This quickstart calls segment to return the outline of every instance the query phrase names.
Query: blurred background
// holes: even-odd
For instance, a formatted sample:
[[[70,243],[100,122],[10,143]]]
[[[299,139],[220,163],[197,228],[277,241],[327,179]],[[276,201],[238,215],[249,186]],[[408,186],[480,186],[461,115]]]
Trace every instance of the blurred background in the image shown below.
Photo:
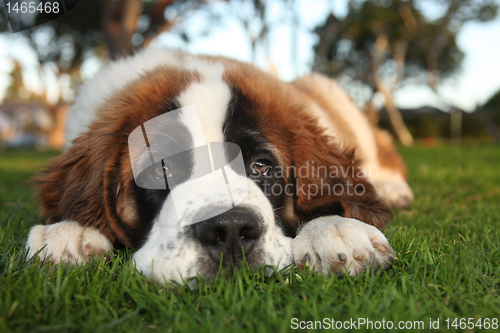
[[[60,149],[64,143],[64,123],[68,109],[81,83],[96,74],[107,62],[132,53],[144,47],[166,48],[200,54],[222,55],[253,63],[286,81],[314,70],[335,78],[360,108],[379,121],[380,126],[389,130],[403,145],[410,146],[419,141],[430,147],[441,141],[500,143],[500,18],[498,14],[499,0],[197,0],[81,0],[73,10],[51,22],[17,33],[12,33],[4,5],[0,2],[0,150],[27,147],[42,149]]]

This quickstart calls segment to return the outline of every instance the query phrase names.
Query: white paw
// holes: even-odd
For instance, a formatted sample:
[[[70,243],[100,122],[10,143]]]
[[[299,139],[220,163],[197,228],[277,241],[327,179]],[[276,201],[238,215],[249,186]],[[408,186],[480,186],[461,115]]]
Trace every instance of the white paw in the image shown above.
[[[413,192],[407,183],[402,179],[397,179],[377,180],[372,182],[381,198],[382,197],[389,206],[400,209],[409,207],[414,198]]]
[[[335,216],[328,216],[315,219],[306,224],[292,242],[292,253],[295,261],[299,267],[308,266],[312,267],[316,270],[329,274],[332,272],[337,275],[341,275],[345,272],[352,276],[359,274],[374,262],[375,271],[382,267],[385,269],[389,268],[396,255],[386,238],[377,228],[357,220]]]
[[[89,256],[95,255],[99,256],[104,255],[105,258],[109,259],[109,253],[113,248],[111,242],[102,234],[98,230],[91,227],[83,227],[78,222],[70,221],[64,221],[50,225],[37,225],[31,228],[27,241],[28,257],[32,258],[39,250],[38,257],[41,260],[46,260],[54,264],[61,262],[66,263],[79,264],[89,262]]]

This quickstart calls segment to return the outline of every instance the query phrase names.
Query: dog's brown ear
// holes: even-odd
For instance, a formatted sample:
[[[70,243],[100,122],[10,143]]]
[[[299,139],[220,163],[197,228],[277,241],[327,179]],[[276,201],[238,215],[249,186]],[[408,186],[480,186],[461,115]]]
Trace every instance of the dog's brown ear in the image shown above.
[[[354,158],[354,151],[343,150],[330,143],[332,138],[325,136],[315,124],[311,124],[305,128],[297,129],[290,143],[295,174],[296,191],[295,196],[295,211],[298,218],[307,221],[324,215],[338,215],[356,219],[375,226],[380,229],[386,226],[391,220],[393,215],[390,209],[377,194],[372,184],[365,178],[360,163]]]
[[[117,151],[117,143],[107,142],[114,139],[112,137],[100,136],[93,131],[89,131],[74,140],[72,146],[62,155],[53,159],[45,170],[38,174],[34,179],[38,190],[37,194],[41,207],[41,213],[49,215],[48,223],[55,223],[68,219],[76,221],[83,225],[95,227],[114,243],[130,247],[130,228],[121,221],[116,211],[115,202],[119,181],[115,174],[117,157],[112,154]],[[113,144],[115,149],[110,149]]]

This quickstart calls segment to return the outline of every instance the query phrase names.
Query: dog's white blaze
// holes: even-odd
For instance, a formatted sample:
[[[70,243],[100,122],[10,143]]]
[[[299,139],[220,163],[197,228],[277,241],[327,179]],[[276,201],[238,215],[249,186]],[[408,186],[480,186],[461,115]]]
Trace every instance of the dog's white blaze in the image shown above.
[[[231,92],[228,86],[222,79],[223,70],[222,66],[218,64],[208,68],[212,70],[203,69],[200,73],[202,75],[201,82],[197,82],[193,83],[176,98],[181,107],[190,105],[194,105],[198,113],[199,120],[201,122],[203,133],[199,133],[192,121],[199,121],[191,117],[181,117],[184,124],[190,131],[193,137],[195,147],[205,144],[205,142],[223,142],[223,134],[222,129],[227,110],[231,97]]]
[[[188,129],[191,135],[193,142],[193,147],[197,147],[205,145],[209,142],[223,142],[224,139],[222,130],[226,113],[231,97],[230,89],[222,79],[224,68],[220,65],[208,66],[202,62],[198,61],[200,66],[196,69],[201,75],[201,82],[197,82],[193,83],[176,98],[181,107],[194,105],[198,115],[198,120],[185,114],[181,115],[181,120]],[[206,165],[198,165],[197,162],[205,163],[204,159],[195,159],[194,174],[199,174],[199,169],[204,169]],[[199,127],[200,122],[202,127],[202,132],[200,132]]]

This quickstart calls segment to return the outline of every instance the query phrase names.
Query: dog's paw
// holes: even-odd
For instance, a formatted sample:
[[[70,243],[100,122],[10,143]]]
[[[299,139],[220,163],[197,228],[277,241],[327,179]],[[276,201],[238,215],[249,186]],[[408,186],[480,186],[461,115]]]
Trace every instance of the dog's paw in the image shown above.
[[[383,234],[375,227],[354,219],[345,218],[337,216],[329,216],[315,219],[306,224],[292,243],[292,253],[296,264],[300,267],[308,266],[327,274],[333,273],[340,276],[346,273],[352,276],[357,275],[373,264],[376,271],[381,268],[388,269],[394,260],[396,254]]]
[[[389,206],[398,209],[404,209],[409,207],[411,203],[414,199],[414,195],[411,189],[407,183],[400,177],[402,179],[397,178],[372,181],[377,192],[384,200]]]
[[[111,242],[102,234],[98,230],[91,227],[83,227],[78,222],[70,221],[64,221],[50,225],[37,225],[31,228],[27,242],[28,257],[31,258],[38,253],[38,259],[48,261],[54,264],[61,262],[65,263],[80,264],[88,262],[91,256],[103,256],[107,259],[110,258],[109,253],[113,248]]]

